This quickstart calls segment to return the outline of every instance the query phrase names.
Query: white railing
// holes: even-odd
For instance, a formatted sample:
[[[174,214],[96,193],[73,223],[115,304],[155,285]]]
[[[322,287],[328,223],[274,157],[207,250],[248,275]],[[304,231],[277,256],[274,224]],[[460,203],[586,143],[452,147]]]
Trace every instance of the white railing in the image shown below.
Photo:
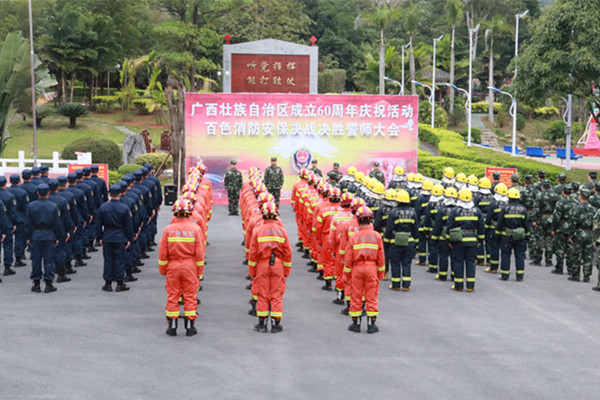
[[[63,174],[68,173],[68,164],[92,164],[92,153],[76,153],[78,159],[74,160],[66,160],[60,159],[60,153],[55,151],[53,155],[52,159],[37,159],[37,165],[46,164],[50,169],[50,173]],[[0,174],[15,173],[20,173],[23,169],[32,167],[35,159],[29,159],[25,158],[25,151],[18,151],[18,158],[0,158]]]

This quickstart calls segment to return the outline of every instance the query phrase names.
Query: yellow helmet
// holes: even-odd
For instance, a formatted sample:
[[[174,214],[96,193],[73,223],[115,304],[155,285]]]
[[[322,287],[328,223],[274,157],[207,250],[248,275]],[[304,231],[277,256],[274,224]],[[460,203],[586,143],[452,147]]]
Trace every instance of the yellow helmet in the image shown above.
[[[368,177],[370,178],[368,178],[367,186],[369,189],[373,191],[376,184],[376,183],[380,183],[379,182],[377,179]]]
[[[433,181],[432,181],[429,179],[425,179],[423,183],[422,189],[425,190],[431,190],[434,186]]]
[[[357,171],[356,167],[352,166],[348,168],[347,173],[349,175],[350,175],[354,176],[357,172]]]
[[[416,181],[415,180],[415,174],[411,172],[407,174],[407,181],[412,182]]]
[[[472,193],[469,189],[465,188],[463,188],[458,192],[458,196],[459,200],[466,202],[468,202],[472,201]]]
[[[456,181],[460,182],[467,183],[467,175],[461,172],[456,175]]]
[[[444,190],[444,196],[453,198],[457,198],[457,192],[455,188],[453,187],[449,187]]]
[[[363,185],[368,187],[368,182],[369,184],[370,178],[367,176],[363,176],[361,180],[361,182]]]
[[[516,188],[513,187],[508,190],[507,195],[510,199],[520,199],[521,197],[520,191]],[[501,184],[497,185],[498,186]]]
[[[451,167],[446,167],[443,171],[443,176],[450,179],[453,179],[455,175],[454,169]]]
[[[495,187],[494,191],[499,194],[502,195],[507,195],[507,186],[503,183],[498,183]]]
[[[373,190],[374,193],[382,195],[383,194],[384,194],[385,189],[384,185],[380,182],[376,180],[376,182],[372,190]]]
[[[404,175],[404,168],[401,166],[396,166],[394,169],[394,174],[400,175]]]
[[[478,178],[474,175],[472,174],[467,177],[467,183],[470,185],[477,186],[479,181],[478,182]]]
[[[401,189],[396,192],[396,194],[395,199],[397,203],[410,203],[410,196],[406,190]]]
[[[485,177],[484,177],[479,180],[479,187],[483,189],[490,189],[491,187],[491,182],[489,178]]]
[[[443,185],[439,184],[435,184],[432,189],[432,195],[439,196],[443,195],[444,191],[444,189]],[[425,184],[424,182],[423,188],[425,188]]]
[[[396,195],[396,191],[393,189],[389,189],[385,191],[385,200],[395,200]]]
[[[363,177],[365,176],[363,172],[361,171],[357,171],[359,172],[356,172],[354,176],[356,181],[359,182],[361,182]]]
[[[422,183],[424,182],[424,178],[422,174],[418,173],[414,175],[414,182],[418,183]]]

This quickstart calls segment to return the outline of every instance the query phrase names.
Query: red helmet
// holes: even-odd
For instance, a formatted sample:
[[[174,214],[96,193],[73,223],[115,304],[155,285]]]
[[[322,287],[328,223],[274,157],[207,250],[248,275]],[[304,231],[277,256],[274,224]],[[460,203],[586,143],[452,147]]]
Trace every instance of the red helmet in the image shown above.
[[[349,207],[352,205],[354,197],[351,192],[346,192],[342,194],[340,204],[345,207]]]
[[[204,175],[207,171],[207,166],[203,163],[202,163],[197,167],[200,172],[200,173]]]
[[[373,214],[369,207],[365,206],[362,206],[358,208],[355,214],[358,219],[365,218],[373,218]]]
[[[339,201],[341,196],[341,191],[339,188],[335,187],[331,187],[330,191],[329,192],[329,196],[330,200],[335,200]]]
[[[278,210],[276,205],[274,202],[270,201],[263,204],[261,208],[261,212],[264,218],[276,218],[278,215]]]
[[[264,183],[258,183],[256,186],[255,191],[258,196],[260,193],[267,192],[267,189]]]
[[[182,194],[181,199],[191,202],[191,206],[192,205],[194,204],[196,200],[196,196],[195,193],[191,192],[187,192]]]
[[[272,202],[275,200],[274,199],[273,195],[267,192],[261,192],[258,197],[257,200],[259,206],[261,206],[266,203],[268,202]]]
[[[365,205],[365,201],[361,198],[359,197],[354,197],[354,198],[351,205],[352,210],[355,212],[361,207]]]
[[[183,198],[176,200],[173,206],[172,210],[174,214],[183,214],[188,215],[190,214],[192,209],[192,205],[190,201],[186,199]]]

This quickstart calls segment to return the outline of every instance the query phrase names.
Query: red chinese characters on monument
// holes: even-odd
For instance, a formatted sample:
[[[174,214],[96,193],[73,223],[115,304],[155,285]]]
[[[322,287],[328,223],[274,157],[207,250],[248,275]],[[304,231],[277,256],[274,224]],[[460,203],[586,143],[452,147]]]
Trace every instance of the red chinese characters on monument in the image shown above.
[[[231,92],[300,93],[309,93],[310,85],[310,57],[306,55],[278,55],[256,54],[232,54]]]

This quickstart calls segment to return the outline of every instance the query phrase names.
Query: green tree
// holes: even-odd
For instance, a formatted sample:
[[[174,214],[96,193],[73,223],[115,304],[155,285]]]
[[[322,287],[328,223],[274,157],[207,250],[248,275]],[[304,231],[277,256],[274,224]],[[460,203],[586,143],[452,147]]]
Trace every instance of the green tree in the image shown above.
[[[533,23],[531,41],[519,57],[519,71],[517,79],[518,95],[527,102],[535,103],[536,99],[545,98],[549,95],[565,97],[570,93],[582,100],[586,108],[593,114],[596,121],[600,123],[599,115],[594,113],[594,108],[600,108],[600,98],[596,93],[600,71],[600,42],[593,39],[600,35],[600,27],[597,22],[600,17],[600,10],[597,3],[584,0],[557,0],[555,4],[545,9],[540,18]]]
[[[482,25],[486,28],[485,35],[485,41],[486,47],[489,53],[488,82],[488,86],[493,87],[495,86],[494,81],[494,38],[497,37],[507,36],[513,34],[513,28],[504,21],[503,17],[499,15],[495,15],[490,21],[485,21]],[[492,90],[489,90],[488,99],[489,105],[488,110],[489,108],[488,117],[490,122],[494,122],[494,112],[493,108],[494,98],[494,94]]]
[[[418,31],[419,27],[425,18],[429,8],[428,3],[424,2],[417,3],[410,1],[404,10],[403,17],[404,27],[409,36],[409,67],[411,83],[411,94],[416,95],[416,89],[415,85],[412,81],[416,80],[415,58],[414,54],[413,45],[414,38]]]
[[[456,27],[463,17],[463,4],[461,0],[447,0],[445,6],[446,17],[451,26],[451,36],[450,59],[450,84],[454,84],[455,78],[455,39]],[[451,88],[450,91],[450,103],[449,108],[450,114],[453,114],[455,90]]]

